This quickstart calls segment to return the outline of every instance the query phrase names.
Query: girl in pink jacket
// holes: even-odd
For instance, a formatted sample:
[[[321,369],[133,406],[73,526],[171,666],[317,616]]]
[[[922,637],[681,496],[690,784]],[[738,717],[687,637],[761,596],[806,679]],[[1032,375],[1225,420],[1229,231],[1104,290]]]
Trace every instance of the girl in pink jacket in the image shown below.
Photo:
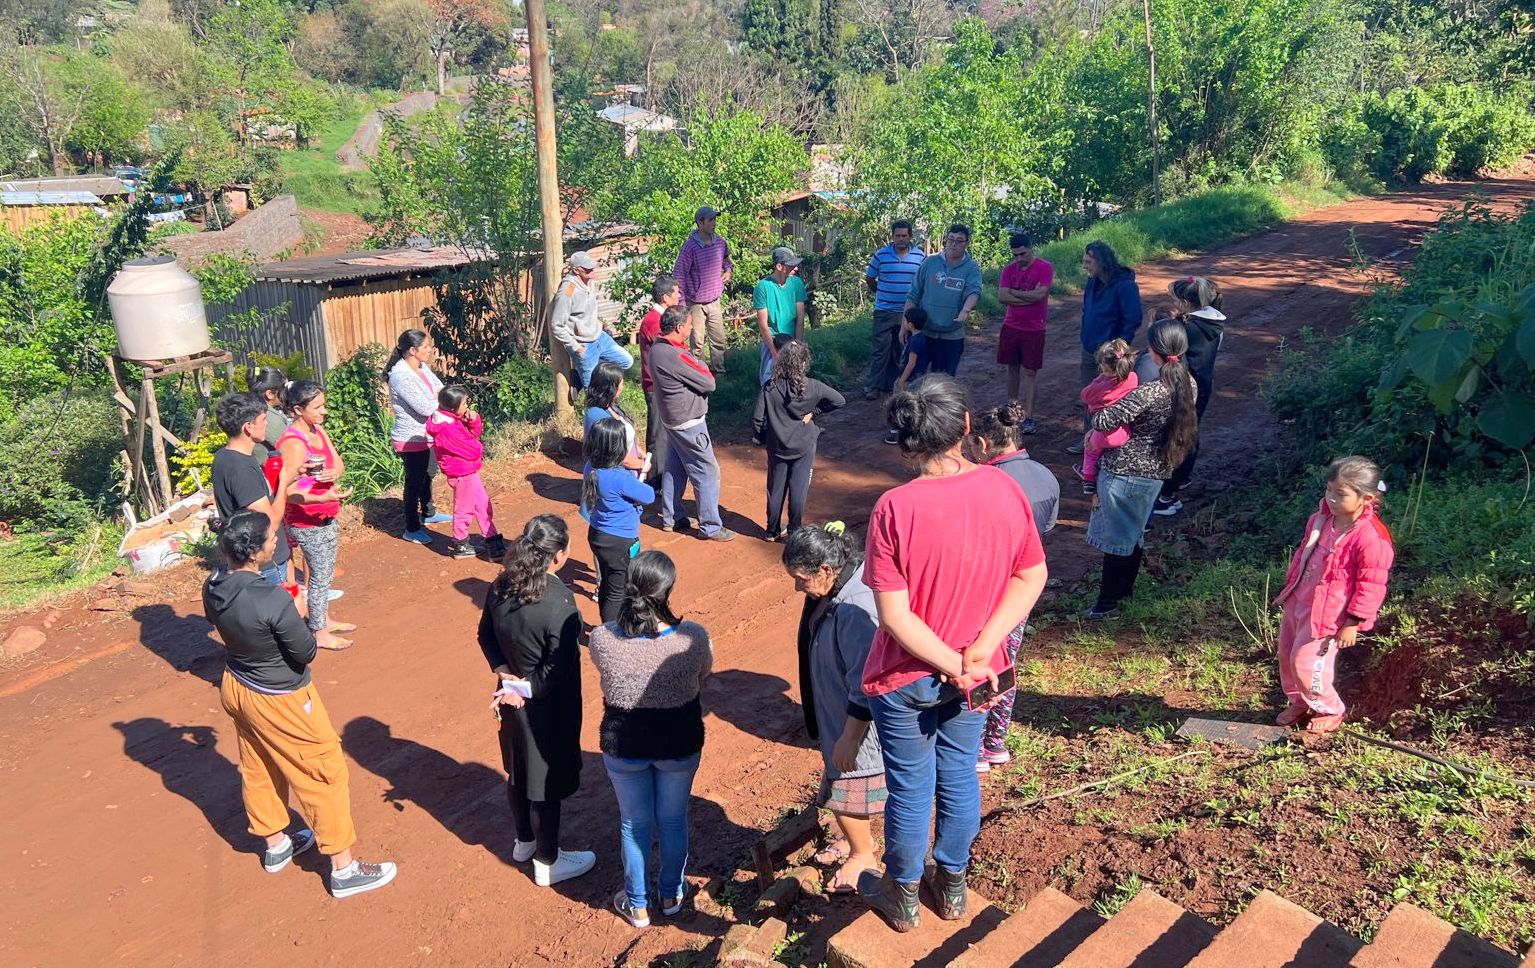
[[[1082,389],[1081,398],[1091,414],[1114,404],[1139,386],[1139,381],[1134,369],[1134,354],[1130,345],[1121,338],[1104,342],[1094,354],[1101,374]],[[1131,439],[1128,428],[1120,427],[1108,432],[1093,430],[1086,437],[1082,464],[1072,469],[1082,481],[1084,494],[1095,494],[1098,463],[1104,451],[1122,446]]]
[[[1277,724],[1288,727],[1308,717],[1307,731],[1328,733],[1341,727],[1345,707],[1333,684],[1338,650],[1355,644],[1359,632],[1371,630],[1385,597],[1394,551],[1391,535],[1378,516],[1378,500],[1384,488],[1379,467],[1365,457],[1351,456],[1336,460],[1329,466],[1326,491],[1318,511],[1308,519],[1306,539],[1293,555],[1285,585],[1275,602],[1284,608],[1278,648],[1281,683],[1290,705],[1276,719]]]
[[[467,390],[461,385],[449,385],[440,390],[438,397],[439,409],[426,422],[426,433],[434,450],[438,465],[454,495],[452,523],[453,538],[448,547],[449,554],[456,558],[474,557],[475,553],[467,540],[471,520],[477,521],[489,558],[498,562],[505,554],[504,539],[496,529],[489,497],[478,473],[483,463],[482,424],[481,416],[470,408]]]

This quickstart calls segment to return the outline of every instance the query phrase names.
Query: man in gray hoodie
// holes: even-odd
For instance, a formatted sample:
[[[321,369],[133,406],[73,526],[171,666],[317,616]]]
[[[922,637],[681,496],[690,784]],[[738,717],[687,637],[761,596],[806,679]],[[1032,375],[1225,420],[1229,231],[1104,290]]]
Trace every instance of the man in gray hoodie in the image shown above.
[[[550,323],[554,337],[565,347],[581,388],[586,387],[599,362],[608,361],[616,363],[626,371],[633,365],[632,356],[614,341],[610,326],[599,320],[595,288],[592,281],[597,265],[592,255],[580,250],[569,258],[570,273],[561,281],[551,307]]]

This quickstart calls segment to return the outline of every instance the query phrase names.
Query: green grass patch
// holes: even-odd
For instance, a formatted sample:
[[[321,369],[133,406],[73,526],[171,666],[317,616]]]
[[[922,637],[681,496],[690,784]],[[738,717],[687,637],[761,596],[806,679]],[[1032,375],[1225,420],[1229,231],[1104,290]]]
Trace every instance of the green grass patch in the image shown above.
[[[361,214],[371,206],[378,196],[367,170],[354,172],[344,171],[334,155],[353,134],[369,112],[393,99],[394,95],[378,91],[351,100],[338,118],[323,129],[316,140],[308,147],[284,153],[280,162],[285,188],[295,196],[300,206],[330,212]]]
[[[13,540],[0,542],[0,611],[32,607],[46,601],[92,585],[108,576],[119,563],[115,553],[122,538],[122,530],[112,522],[88,525],[80,534],[67,537],[32,533],[19,535]]]
[[[1216,247],[1232,240],[1267,229],[1312,208],[1343,201],[1354,194],[1342,186],[1319,187],[1289,181],[1277,186],[1231,185],[1195,194],[1163,205],[1126,213],[1039,247],[1038,255],[1055,265],[1054,292],[1078,292],[1086,282],[1081,265],[1082,250],[1087,243],[1098,239],[1108,244],[1123,263],[1133,266],[1142,262]]]

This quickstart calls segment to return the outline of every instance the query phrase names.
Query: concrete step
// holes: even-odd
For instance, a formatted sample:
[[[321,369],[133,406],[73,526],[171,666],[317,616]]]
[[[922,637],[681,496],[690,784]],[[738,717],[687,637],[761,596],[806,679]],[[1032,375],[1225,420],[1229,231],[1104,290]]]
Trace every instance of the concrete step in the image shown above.
[[[1103,925],[1104,920],[1061,892],[1047,887],[1034,896],[1025,907],[1012,915],[998,927],[952,961],[953,968],[1052,968]]]
[[[1188,968],[1347,968],[1350,960],[1363,946],[1359,940],[1269,891],[1263,891],[1256,896],[1243,913],[1217,935],[1212,943],[1189,963]]]
[[[1361,950],[1350,963],[1350,968],[1515,968],[1518,958],[1408,902],[1396,905],[1382,924],[1372,943]]]
[[[1217,932],[1213,926],[1152,891],[1142,890],[1124,907],[1059,963],[1059,968],[1181,968],[1211,943]]]
[[[1004,921],[1006,913],[983,896],[973,891],[969,894],[967,918],[959,921],[943,921],[928,907],[925,892],[918,929],[905,933],[894,932],[875,912],[867,911],[828,940],[826,963],[829,968],[941,968],[954,963],[958,956]]]

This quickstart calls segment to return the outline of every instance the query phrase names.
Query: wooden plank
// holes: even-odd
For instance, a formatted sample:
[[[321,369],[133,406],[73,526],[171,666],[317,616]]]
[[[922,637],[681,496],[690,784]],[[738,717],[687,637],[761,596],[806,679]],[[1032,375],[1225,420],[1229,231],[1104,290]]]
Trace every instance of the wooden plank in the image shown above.
[[[760,887],[764,890],[773,882],[775,875],[775,861],[808,842],[820,830],[819,813],[817,806],[809,806],[771,830],[753,846],[752,853]]]
[[[143,391],[142,403],[146,419],[155,430],[151,441],[156,470],[159,478],[159,489],[163,507],[167,507],[174,501],[165,447],[164,432],[162,427],[152,379],[146,376],[143,382]]]

